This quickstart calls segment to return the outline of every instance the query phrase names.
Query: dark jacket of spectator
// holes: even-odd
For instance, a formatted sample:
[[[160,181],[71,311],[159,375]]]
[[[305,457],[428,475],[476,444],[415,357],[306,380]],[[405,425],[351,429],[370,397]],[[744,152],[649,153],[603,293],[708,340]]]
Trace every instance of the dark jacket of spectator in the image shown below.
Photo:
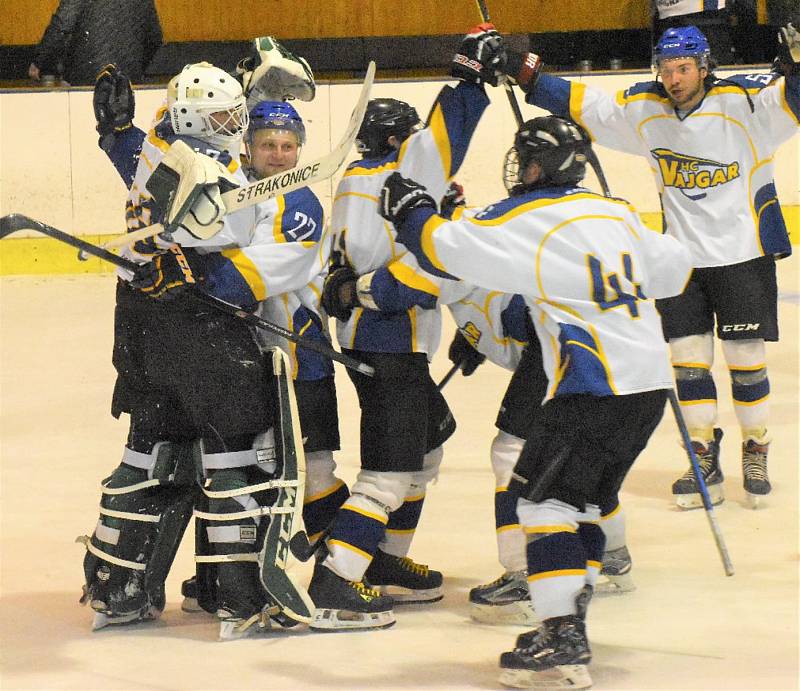
[[[36,50],[29,74],[35,80],[42,74],[61,74],[64,80],[73,85],[94,85],[95,76],[104,65],[114,62],[134,83],[142,81],[145,69],[162,42],[161,27],[153,0],[61,0]]]

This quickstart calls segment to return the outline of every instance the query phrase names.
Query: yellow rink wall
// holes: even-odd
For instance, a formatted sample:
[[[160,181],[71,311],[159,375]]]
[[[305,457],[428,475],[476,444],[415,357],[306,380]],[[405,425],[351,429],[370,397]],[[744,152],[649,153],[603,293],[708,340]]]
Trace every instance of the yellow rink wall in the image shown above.
[[[124,209],[127,190],[105,154],[97,146],[90,88],[52,91],[0,91],[0,215],[19,212],[100,245],[124,230]],[[488,89],[493,102],[478,126],[469,152],[457,179],[464,185],[469,205],[482,206],[505,196],[501,175],[503,157],[512,140],[516,125],[502,89]],[[112,266],[95,259],[79,263],[75,248],[23,230],[0,242],[0,275],[86,273],[114,270]],[[309,140],[302,153],[305,162],[327,154],[342,134],[361,85],[342,83],[320,83],[313,103],[294,103],[306,123]],[[651,228],[660,229],[660,206],[651,170],[646,159],[597,147],[612,192],[631,201]],[[775,159],[777,189],[794,243],[800,242],[800,133],[778,150]],[[401,98],[415,105],[421,114],[426,113],[441,87],[441,80],[383,81],[374,86],[372,96]],[[612,92],[651,78],[649,72],[565,75]],[[148,130],[153,114],[165,98],[164,88],[137,89],[135,125]],[[327,213],[330,209],[333,189],[338,181],[337,177],[313,186]],[[522,104],[525,118],[542,114],[541,110]],[[587,187],[600,189],[592,173],[586,179]]]

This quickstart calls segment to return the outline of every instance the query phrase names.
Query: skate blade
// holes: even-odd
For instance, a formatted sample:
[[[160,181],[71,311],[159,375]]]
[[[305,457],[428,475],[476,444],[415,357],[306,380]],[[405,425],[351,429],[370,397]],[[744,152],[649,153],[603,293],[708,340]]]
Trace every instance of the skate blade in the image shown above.
[[[263,634],[271,630],[271,626],[269,618],[263,616],[259,613],[247,619],[237,618],[231,618],[221,619],[218,640],[223,642],[238,640]]]
[[[746,492],[746,500],[747,506],[751,509],[755,510],[760,508],[764,506],[764,500],[766,495],[760,495]]]
[[[185,597],[182,601],[181,606],[181,611],[188,613],[209,613],[204,609],[202,608],[196,598]]]
[[[626,593],[631,592],[636,590],[636,586],[630,574],[625,574],[612,576],[601,573],[594,589],[594,596],[620,595]]]
[[[699,492],[686,494],[678,494],[674,495],[678,507],[685,510],[689,510],[699,508],[704,508],[702,496]],[[715,484],[707,487],[712,506],[720,505],[724,500],[724,492],[721,484]]]
[[[591,687],[592,682],[586,665],[562,665],[543,671],[538,671],[518,669],[503,669],[499,679],[500,683],[506,686],[514,688],[531,688],[544,690],[551,689],[587,689]]]
[[[487,605],[475,603],[470,603],[470,617],[476,622],[493,625],[517,625],[530,627],[539,625],[541,621],[534,611],[533,604],[528,600],[522,600],[500,605]]]
[[[422,590],[415,590],[392,585],[377,586],[381,595],[390,596],[396,605],[427,604],[437,602],[443,599],[444,595],[442,587]]]
[[[344,610],[317,608],[314,613],[310,626],[314,631],[328,632],[354,630],[382,629],[390,627],[396,623],[396,619],[392,610],[380,612],[366,613]]]
[[[96,631],[109,626],[117,626],[152,621],[158,618],[161,612],[157,610],[152,609],[143,615],[138,612],[134,612],[123,615],[108,615],[102,612],[95,612],[92,624],[92,631]]]

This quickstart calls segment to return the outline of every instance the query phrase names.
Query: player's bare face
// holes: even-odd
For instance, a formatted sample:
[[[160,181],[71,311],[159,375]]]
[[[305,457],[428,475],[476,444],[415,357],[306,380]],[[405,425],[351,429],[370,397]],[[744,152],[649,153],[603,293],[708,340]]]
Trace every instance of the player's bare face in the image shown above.
[[[707,74],[707,69],[699,68],[696,61],[692,58],[677,58],[662,62],[659,67],[658,73],[667,92],[674,106],[682,110],[689,110],[699,103],[705,93],[705,89],[703,81]]]
[[[267,177],[296,167],[300,149],[296,133],[280,130],[261,129],[254,132],[252,141],[249,145],[250,163],[252,168],[259,177]]]

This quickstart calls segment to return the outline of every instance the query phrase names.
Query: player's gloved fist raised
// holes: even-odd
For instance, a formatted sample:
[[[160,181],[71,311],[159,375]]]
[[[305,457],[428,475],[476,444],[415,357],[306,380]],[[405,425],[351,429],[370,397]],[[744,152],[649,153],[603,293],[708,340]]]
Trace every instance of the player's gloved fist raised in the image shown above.
[[[193,266],[197,267],[201,264],[200,255],[190,248],[185,248],[175,245],[165,253],[157,255],[149,262],[139,267],[129,285],[156,299],[172,300],[184,293],[202,279]]]
[[[464,207],[466,203],[463,186],[453,180],[442,198],[440,205],[440,214],[445,217],[451,218],[457,207]]]
[[[403,177],[395,171],[387,178],[381,191],[381,197],[379,207],[379,212],[382,217],[400,228],[411,211],[420,208],[429,208],[436,210],[436,202],[427,192],[426,188],[413,180]]]
[[[451,63],[451,76],[471,82],[480,83],[484,82],[496,86],[505,79],[506,49],[502,36],[497,32],[492,24],[484,23],[475,27],[463,38],[460,46]]]
[[[469,376],[485,361],[486,357],[475,349],[459,329],[457,330],[448,352],[448,357],[453,364],[460,365],[463,376]]]
[[[795,71],[800,65],[800,31],[794,27],[793,23],[789,23],[785,26],[780,28],[778,35],[779,49],[779,58],[783,63],[792,64]]]
[[[135,109],[135,101],[129,78],[112,64],[103,67],[97,75],[93,96],[93,104],[96,121],[96,129],[100,136],[99,145],[106,151],[113,143],[113,135],[131,127]]]
[[[505,73],[512,84],[518,84],[527,93],[535,84],[543,66],[543,62],[537,54],[529,52],[523,53],[509,49],[507,52],[507,60],[504,69]]]
[[[322,295],[322,305],[328,315],[345,322],[349,320],[353,309],[358,303],[356,291],[356,283],[358,276],[350,266],[342,266],[331,271],[325,279]]]
[[[286,100],[295,98],[304,101],[310,101],[314,99],[316,87],[312,71],[306,60],[293,54],[272,37],[265,36],[253,39],[251,55],[241,60],[237,66],[237,74],[242,75],[242,84],[249,110],[262,100]]]

